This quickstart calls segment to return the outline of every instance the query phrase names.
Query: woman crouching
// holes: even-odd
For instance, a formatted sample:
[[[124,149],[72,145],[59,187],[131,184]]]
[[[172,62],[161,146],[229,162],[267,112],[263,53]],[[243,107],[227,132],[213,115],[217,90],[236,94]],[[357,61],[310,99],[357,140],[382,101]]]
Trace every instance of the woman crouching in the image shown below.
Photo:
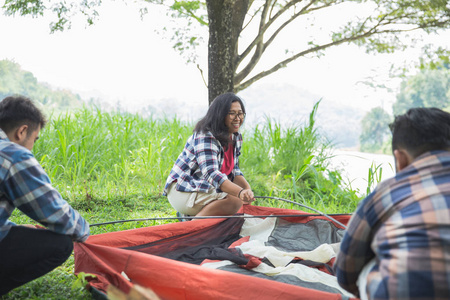
[[[188,140],[184,149],[177,159],[166,182],[164,193],[175,210],[180,214],[191,216],[222,216],[235,214],[243,204],[248,204],[254,201],[254,194],[239,168],[239,157],[242,145],[242,136],[239,132],[245,117],[245,108],[241,99],[233,93],[225,93],[215,98],[204,117],[196,124],[193,134]]]

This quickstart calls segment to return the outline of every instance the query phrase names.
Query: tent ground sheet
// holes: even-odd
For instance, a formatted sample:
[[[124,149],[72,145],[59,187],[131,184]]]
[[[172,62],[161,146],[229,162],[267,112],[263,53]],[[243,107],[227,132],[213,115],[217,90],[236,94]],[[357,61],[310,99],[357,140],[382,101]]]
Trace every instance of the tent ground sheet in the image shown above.
[[[163,299],[348,299],[354,297],[338,286],[332,267],[344,230],[340,225],[324,217],[306,213],[302,211],[254,206],[244,206],[239,213],[246,216],[287,215],[302,215],[297,217],[264,217],[197,220],[102,234],[91,236],[86,242],[75,245],[75,273],[83,272],[96,275],[90,278],[90,286],[104,293],[110,283],[127,293],[134,283],[150,288]],[[333,215],[334,219],[346,225],[350,215]]]

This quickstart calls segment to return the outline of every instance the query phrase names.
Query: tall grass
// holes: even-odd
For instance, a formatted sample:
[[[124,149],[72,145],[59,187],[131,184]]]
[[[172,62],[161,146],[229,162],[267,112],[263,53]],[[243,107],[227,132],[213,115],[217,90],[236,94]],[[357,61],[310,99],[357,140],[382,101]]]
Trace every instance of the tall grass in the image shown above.
[[[352,189],[343,185],[343,181],[339,171],[329,170],[328,165],[330,143],[318,134],[315,125],[316,115],[320,102],[316,102],[306,123],[301,126],[295,126],[284,128],[278,123],[268,118],[263,126],[258,126],[246,134],[243,152],[242,169],[249,174],[249,181],[262,196],[275,196],[288,198],[329,213],[344,212],[352,212],[360,199]],[[261,201],[266,205],[293,208],[293,205],[270,201]]]
[[[192,133],[193,124],[184,123],[176,119],[143,118],[136,114],[109,113],[85,108],[70,114],[55,116],[41,134],[41,138],[35,145],[34,154],[48,173],[53,183],[67,200],[78,207],[88,207],[119,201],[137,201],[141,199],[152,199],[160,197],[167,177],[177,157],[182,150],[187,139]],[[357,198],[353,192],[343,187],[339,172],[328,170],[326,151],[330,145],[320,137],[315,128],[315,119],[319,103],[313,109],[306,124],[285,128],[269,118],[264,125],[245,131],[240,166],[257,195],[285,197],[314,205],[319,205],[329,212],[351,212]]]
[[[312,153],[322,153],[325,146],[317,133],[315,126],[315,118],[319,103],[317,102],[309,116],[309,122],[303,126],[290,127],[283,129],[280,123],[275,122],[267,117],[264,126],[258,126],[246,136],[244,151],[244,164],[248,164],[251,169],[259,173],[273,173],[280,172],[283,174],[290,174],[299,170]]]
[[[73,113],[55,117],[41,133],[41,139],[36,144],[34,150],[35,155],[51,178],[54,185],[62,192],[66,199],[73,201],[100,199],[108,199],[133,195],[154,195],[160,193],[173,163],[184,145],[186,137],[191,133],[191,126],[181,123],[176,119],[168,119],[158,120],[151,118],[145,119],[137,115],[112,113],[83,109]]]

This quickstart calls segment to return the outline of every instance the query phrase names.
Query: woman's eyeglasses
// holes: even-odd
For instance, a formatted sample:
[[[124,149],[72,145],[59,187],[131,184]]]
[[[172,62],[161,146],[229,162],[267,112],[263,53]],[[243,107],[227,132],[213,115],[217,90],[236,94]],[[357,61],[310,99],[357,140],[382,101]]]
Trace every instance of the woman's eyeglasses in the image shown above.
[[[234,120],[238,115],[239,119],[243,120],[245,118],[246,114],[241,112],[242,113],[231,112],[229,113],[228,114],[230,119]]]

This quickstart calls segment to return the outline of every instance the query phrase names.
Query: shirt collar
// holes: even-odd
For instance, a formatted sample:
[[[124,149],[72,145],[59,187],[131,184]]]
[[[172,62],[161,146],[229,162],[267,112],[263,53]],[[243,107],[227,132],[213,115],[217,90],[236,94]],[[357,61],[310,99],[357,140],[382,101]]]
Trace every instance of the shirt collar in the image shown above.
[[[435,155],[436,156],[441,154],[442,153],[449,153],[449,151],[445,150],[430,150],[432,151],[428,151],[420,155],[413,160],[413,162],[418,161],[426,157]]]
[[[1,129],[0,130],[0,139],[4,139],[9,140],[5,132]]]

